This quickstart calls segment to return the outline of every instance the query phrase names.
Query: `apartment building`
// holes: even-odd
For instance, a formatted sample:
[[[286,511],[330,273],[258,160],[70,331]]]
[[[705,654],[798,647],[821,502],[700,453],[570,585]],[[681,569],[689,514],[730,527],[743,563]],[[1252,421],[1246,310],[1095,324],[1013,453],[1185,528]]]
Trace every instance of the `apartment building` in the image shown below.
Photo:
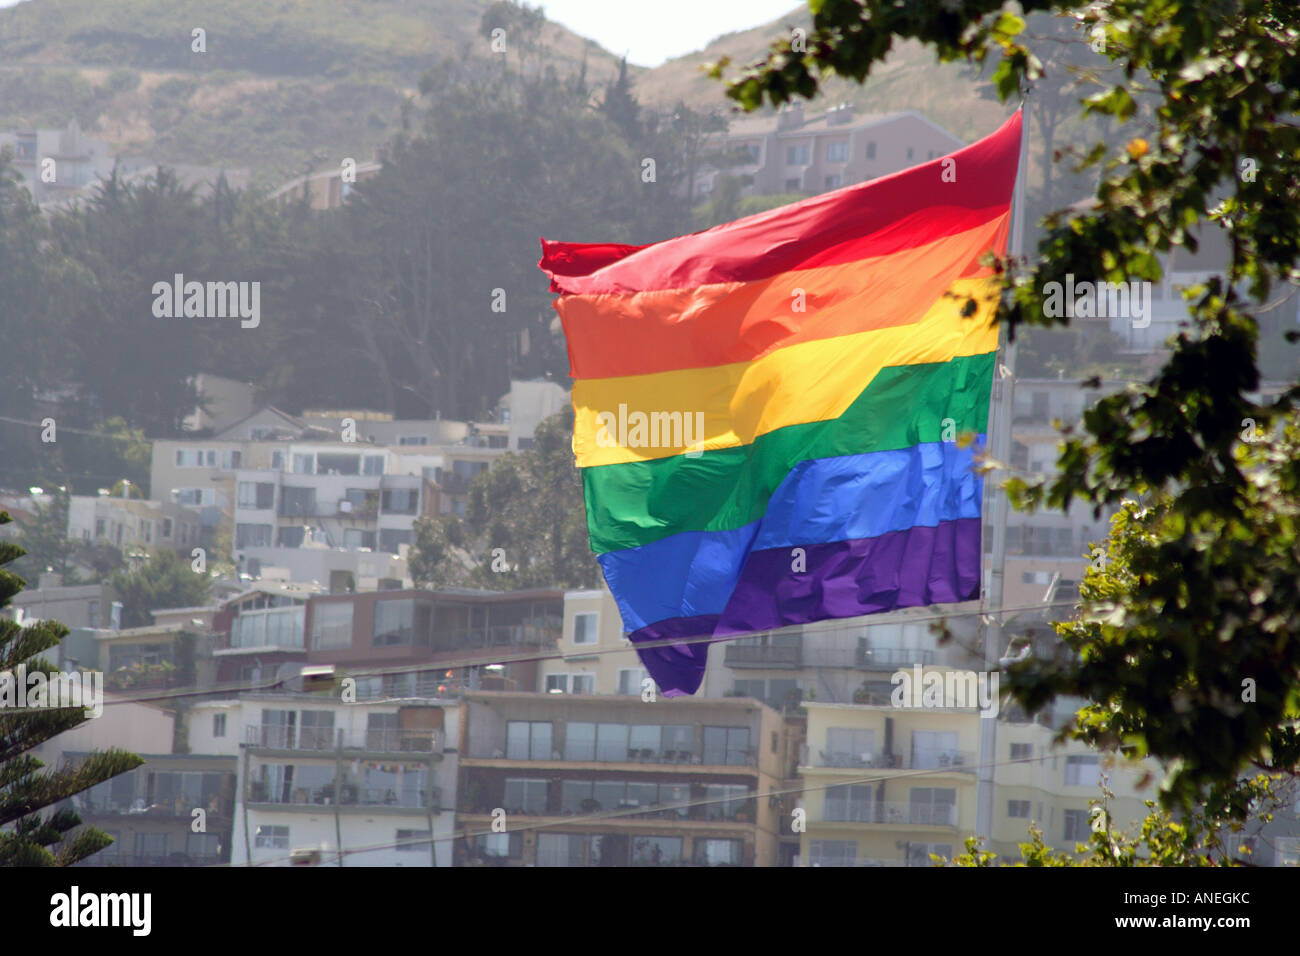
[[[282,665],[331,665],[355,678],[357,699],[391,696],[443,696],[467,688],[493,687],[531,690],[538,685],[536,660],[510,660],[555,647],[561,634],[562,591],[542,589],[500,592],[467,589],[423,590],[388,590],[365,593],[312,594],[300,589],[275,589],[261,586],[227,603],[216,617],[218,680],[246,682],[274,676]],[[366,675],[380,669],[384,674]]]
[[[173,501],[120,498],[101,493],[97,496],[74,495],[69,497],[68,518],[68,538],[88,544],[107,543],[125,552],[132,551],[141,552],[166,548],[188,556],[189,552],[201,543],[202,517],[198,510]]]
[[[801,806],[806,815],[806,828],[800,839],[799,866],[931,866],[930,854],[949,857],[962,851],[964,838],[975,830],[979,734],[981,717],[974,707],[935,709],[893,707],[890,703],[857,705],[808,702],[807,748],[798,771],[806,787]]]
[[[694,182],[696,193],[706,195],[714,190],[723,176],[737,176],[742,180],[741,195],[766,195],[786,193],[818,193],[873,179],[949,154],[966,144],[916,111],[856,115],[851,105],[836,106],[816,115],[806,113],[803,104],[795,103],[774,114],[733,120],[727,132],[708,137],[702,152],[712,159],[703,165]]]
[[[113,158],[107,143],[83,133],[74,118],[64,129],[20,129],[0,133],[0,149],[11,146],[14,156],[14,167],[38,205],[61,201],[108,175],[113,169]]]
[[[658,698],[490,693],[466,694],[457,825],[457,865],[580,866],[776,865],[779,841],[779,791],[793,761],[782,716],[758,702],[744,699]],[[505,830],[494,829],[493,821],[503,819]]]
[[[193,866],[216,865],[230,862],[234,815],[237,759],[234,755],[168,754],[141,754],[145,762],[139,767],[114,777],[73,796],[70,802],[85,824],[95,826],[113,838],[113,844],[77,865],[89,867],[120,866]],[[86,753],[67,753],[63,769],[73,769],[86,759]]]
[[[182,618],[135,628],[75,628],[64,640],[61,651],[62,659],[83,668],[103,671],[106,690],[131,691],[180,687],[210,686],[216,670],[213,658],[214,637],[206,626]]]
[[[555,694],[600,695],[610,694],[640,695],[648,675],[631,644],[626,639],[617,605],[604,584],[599,589],[571,590],[564,593],[563,614],[563,630],[558,649],[561,656],[540,662],[538,691]]]
[[[189,742],[195,749],[237,757],[238,762],[231,860],[232,864],[289,865],[292,850],[319,850],[321,866],[451,866],[458,762],[455,744],[461,734],[459,703],[426,699],[389,699],[348,703],[328,695],[247,695],[239,700],[203,702],[188,713]]]

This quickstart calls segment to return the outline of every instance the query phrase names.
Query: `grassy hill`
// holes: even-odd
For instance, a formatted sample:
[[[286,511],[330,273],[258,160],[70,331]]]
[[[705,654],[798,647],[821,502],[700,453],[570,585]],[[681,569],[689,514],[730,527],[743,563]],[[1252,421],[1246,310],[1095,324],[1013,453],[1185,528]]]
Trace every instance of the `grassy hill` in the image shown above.
[[[478,30],[488,0],[225,0],[197,5],[187,0],[34,0],[0,11],[0,128],[64,126],[74,116],[85,131],[109,142],[118,151],[143,154],[162,162],[250,167],[263,182],[278,182],[326,159],[345,156],[369,157],[371,148],[384,140],[397,121],[401,100],[414,93],[421,74],[437,61],[492,56]],[[591,82],[602,83],[617,69],[614,56],[557,24],[547,24],[544,37],[562,74],[576,69],[585,56]],[[206,53],[192,52],[192,30],[206,31]]]

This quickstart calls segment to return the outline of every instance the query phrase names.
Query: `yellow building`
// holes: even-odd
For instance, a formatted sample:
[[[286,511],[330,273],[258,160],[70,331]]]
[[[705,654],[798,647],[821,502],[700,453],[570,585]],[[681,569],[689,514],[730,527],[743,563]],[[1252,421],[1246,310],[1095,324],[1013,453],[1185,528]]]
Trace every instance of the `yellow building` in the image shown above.
[[[630,642],[625,638],[617,605],[607,588],[568,591],[565,595],[563,633],[559,649],[562,657],[541,662],[538,691],[545,692],[590,695],[621,694],[639,696],[648,676]]]
[[[978,747],[981,717],[975,707],[937,709],[807,702],[807,746],[799,770],[805,789],[801,803],[806,827],[800,838],[799,866],[882,866],[931,865],[930,853],[948,857],[962,851],[964,838],[975,830]]]

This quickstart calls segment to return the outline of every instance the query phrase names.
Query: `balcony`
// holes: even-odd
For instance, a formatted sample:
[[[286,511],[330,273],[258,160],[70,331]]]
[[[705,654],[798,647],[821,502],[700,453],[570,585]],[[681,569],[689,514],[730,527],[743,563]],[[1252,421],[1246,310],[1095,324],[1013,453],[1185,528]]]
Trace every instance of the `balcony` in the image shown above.
[[[833,816],[823,816],[819,823],[856,823],[865,824],[955,828],[957,824],[957,807],[951,804],[928,804],[880,801],[874,801],[866,807],[852,807],[850,813],[837,813]]]
[[[251,747],[275,750],[332,753],[337,749],[372,752],[433,754],[441,752],[441,732],[436,730],[387,728],[353,731],[331,728],[305,728],[254,725],[246,728],[245,744]]]
[[[338,790],[337,806],[354,807],[423,810],[441,808],[442,792],[440,787],[401,792],[391,788],[362,788],[353,783],[344,783]],[[286,800],[281,794],[271,794],[263,782],[254,780],[249,783],[248,802],[273,806],[333,806],[336,802],[336,787],[331,784],[316,788],[295,788]]]
[[[719,751],[699,752],[687,750],[662,750],[629,748],[625,751],[607,752],[574,752],[562,753],[555,749],[547,755],[537,754],[531,755],[507,754],[503,749],[496,749],[490,757],[479,757],[478,759],[596,763],[634,763],[651,765],[690,766],[711,766],[758,767],[757,753],[751,749],[723,752]]]
[[[932,664],[935,658],[935,651],[931,649],[921,649],[890,647],[875,647],[859,643],[855,656],[855,667],[862,670],[890,670],[902,666],[910,666],[915,664],[928,665]]]
[[[974,774],[977,770],[977,757],[973,752],[950,750],[933,752],[929,751],[913,754],[869,753],[852,753],[841,751],[818,750],[813,766],[820,768],[849,769],[875,768],[880,769],[933,769],[940,770],[947,769],[957,772]]]
[[[725,645],[724,665],[729,667],[738,668],[777,668],[796,669],[802,666],[802,650],[801,643],[781,644],[763,644],[759,645],[730,642]]]

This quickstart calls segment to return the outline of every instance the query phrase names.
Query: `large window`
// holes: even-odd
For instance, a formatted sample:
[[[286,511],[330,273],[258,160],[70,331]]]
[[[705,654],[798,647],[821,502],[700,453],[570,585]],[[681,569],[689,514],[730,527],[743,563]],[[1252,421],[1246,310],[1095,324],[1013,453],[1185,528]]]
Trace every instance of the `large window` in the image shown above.
[[[349,601],[334,603],[317,603],[313,606],[312,621],[312,648],[316,650],[344,648],[351,646],[353,625],[353,603]]]
[[[909,790],[909,812],[910,822],[914,824],[944,826],[956,826],[956,790],[949,788],[918,788]]]
[[[568,761],[590,761],[595,759],[596,749],[596,724],[586,722],[568,722],[565,729],[565,736],[564,759]]]
[[[381,529],[379,533],[379,550],[391,554],[399,554],[401,544],[411,545],[413,538],[411,530],[388,529]]]
[[[873,787],[867,784],[854,784],[827,787],[824,799],[824,819],[828,821],[849,822],[872,822]]]
[[[378,600],[375,605],[374,646],[428,646],[431,625],[432,607],[428,602],[421,602],[414,599]]]
[[[1064,784],[1078,786],[1093,786],[1099,784],[1100,780],[1099,769],[1099,756],[1090,756],[1072,755],[1066,757]]]
[[[255,547],[270,547],[272,538],[272,527],[268,524],[251,524],[241,523],[236,525],[235,544],[236,549]]]
[[[787,146],[786,155],[786,165],[791,166],[805,165],[809,164],[811,156],[811,146],[808,144],[794,145]]]
[[[1063,813],[1064,832],[1062,837],[1066,841],[1085,841],[1089,838],[1088,811],[1077,809],[1065,809]]]
[[[600,723],[597,729],[597,759],[601,761],[626,761],[628,757],[628,726],[620,723]]]
[[[255,847],[259,849],[289,849],[289,826],[262,825],[257,827],[255,838]]]
[[[667,866],[680,864],[682,857],[682,838],[676,837],[645,835],[632,836],[632,865]]]
[[[537,815],[545,814],[547,807],[547,781],[543,780],[508,778],[505,782],[503,807],[508,812],[522,812]]]
[[[303,647],[303,639],[305,608],[300,606],[245,611],[231,623],[231,647]]]
[[[949,765],[957,755],[958,736],[957,732],[921,731],[914,731],[912,737],[912,767],[918,769],[931,769]]]
[[[507,721],[507,758],[525,760],[552,760],[552,723],[543,721]]]
[[[825,840],[811,840],[810,845],[810,865],[816,867],[853,867],[856,861],[857,851],[856,841]]]
[[[274,507],[274,483],[240,481],[237,485],[237,502],[239,507],[263,510],[268,510]]]
[[[832,727],[827,730],[827,751],[823,758],[823,765],[832,766],[869,766],[873,764],[876,753],[875,732],[870,729]]]
[[[341,475],[358,475],[360,471],[360,456],[355,454],[340,454],[318,453],[316,457],[316,473],[324,475],[332,474]]]
[[[402,829],[398,828],[396,832],[396,851],[401,852],[418,852],[429,853],[431,845],[431,834],[429,830]]]
[[[694,840],[694,864],[705,866],[741,866],[743,858],[743,841],[736,839],[698,839]]]
[[[573,643],[577,645],[586,645],[595,644],[598,639],[598,612],[585,612],[574,615],[574,622]]]
[[[828,144],[826,151],[826,158],[828,162],[845,162],[848,158],[848,141],[841,141]]]
[[[744,785],[728,785],[710,784],[705,786],[706,813],[707,819],[724,820],[735,820],[742,814],[748,814],[752,821],[752,808],[750,804],[751,791]]]
[[[594,839],[599,839],[585,834],[559,833],[538,833],[536,865],[551,867],[579,867],[587,865],[595,855],[592,844]]]
[[[381,494],[381,508],[384,513],[391,514],[402,514],[411,515],[416,514],[418,505],[418,489],[384,489]]]
[[[283,516],[313,516],[317,514],[316,491],[315,487],[296,487],[284,486],[281,491],[281,503],[279,513]]]
[[[704,745],[703,764],[745,765],[749,763],[749,729],[733,727],[704,727]]]

